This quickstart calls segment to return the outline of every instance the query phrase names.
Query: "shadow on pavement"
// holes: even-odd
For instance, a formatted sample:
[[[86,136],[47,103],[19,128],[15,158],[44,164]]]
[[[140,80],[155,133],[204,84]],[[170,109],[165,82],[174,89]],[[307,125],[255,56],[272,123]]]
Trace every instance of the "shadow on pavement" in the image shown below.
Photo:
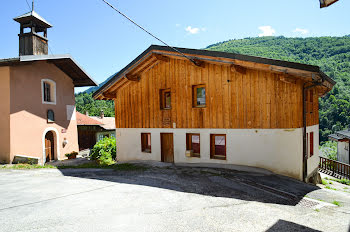
[[[272,226],[272,227],[265,231],[268,232],[272,232],[289,231],[308,232],[320,232],[319,230],[315,230],[308,227],[303,226],[295,223],[283,220],[279,220],[279,221]]]
[[[63,175],[67,176],[107,181],[123,184],[139,185],[159,188],[188,193],[200,194],[208,196],[241,199],[241,200],[288,205],[297,205],[302,198],[308,193],[319,189],[319,187],[304,183],[290,178],[272,174],[265,174],[237,171],[224,169],[179,167],[174,165],[166,167],[151,167],[143,165],[141,166],[136,166],[130,170],[96,169],[71,169],[59,168]]]

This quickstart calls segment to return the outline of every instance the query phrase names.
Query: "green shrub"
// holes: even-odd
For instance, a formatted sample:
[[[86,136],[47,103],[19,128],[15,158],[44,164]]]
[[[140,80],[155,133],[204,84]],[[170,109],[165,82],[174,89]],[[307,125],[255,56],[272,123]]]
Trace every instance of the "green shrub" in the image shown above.
[[[104,165],[108,165],[116,163],[114,161],[116,158],[116,139],[113,137],[110,138],[106,137],[103,139],[96,143],[91,152],[90,156],[91,160],[97,160],[100,164]]]
[[[337,142],[333,141],[326,141],[321,147],[320,145],[320,150],[321,154],[328,158],[329,159],[333,160],[337,160]]]

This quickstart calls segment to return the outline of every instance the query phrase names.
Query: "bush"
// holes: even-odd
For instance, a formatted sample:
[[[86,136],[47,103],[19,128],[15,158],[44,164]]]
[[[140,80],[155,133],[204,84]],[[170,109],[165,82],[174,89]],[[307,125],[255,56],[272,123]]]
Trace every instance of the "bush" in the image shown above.
[[[113,137],[110,138],[106,137],[103,139],[96,143],[91,152],[90,156],[91,160],[97,160],[100,164],[105,165],[115,164],[116,154],[116,139]]]
[[[337,159],[337,142],[333,141],[327,141],[320,147],[320,151],[322,156],[336,161]]]

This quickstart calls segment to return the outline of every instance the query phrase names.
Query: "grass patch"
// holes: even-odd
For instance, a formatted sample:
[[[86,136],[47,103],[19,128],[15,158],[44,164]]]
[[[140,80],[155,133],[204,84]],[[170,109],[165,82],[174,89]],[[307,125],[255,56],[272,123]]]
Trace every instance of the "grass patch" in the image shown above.
[[[341,206],[340,202],[339,202],[335,200],[331,203],[338,206]]]
[[[20,170],[37,169],[53,169],[57,167],[50,165],[46,165],[30,164],[15,164],[13,165],[6,165],[0,166],[0,169],[9,169]]]
[[[320,210],[319,209],[315,209],[316,212],[320,212]]]
[[[334,190],[338,190],[327,185],[325,188],[327,189]]]
[[[341,184],[350,185],[350,180],[344,179],[331,179],[334,181],[341,183]]]
[[[74,166],[73,166],[64,165],[56,167],[59,169],[86,169],[90,168],[99,169],[111,169],[121,171],[132,171],[141,170],[139,171],[147,170],[148,168],[141,166],[127,163],[119,164],[99,164],[95,162],[90,162],[92,163],[87,163]]]
[[[323,179],[322,180],[322,185],[327,185],[329,183]]]
[[[89,162],[91,163],[86,163],[78,165],[64,165],[58,166],[46,165],[42,165],[34,164],[36,165],[26,164],[4,165],[0,165],[0,169],[10,169],[19,170],[40,169],[87,169],[91,168],[98,169],[111,169],[119,171],[143,171],[149,169],[143,166],[126,163],[120,164],[109,164],[111,165],[103,164],[99,164],[96,162]]]

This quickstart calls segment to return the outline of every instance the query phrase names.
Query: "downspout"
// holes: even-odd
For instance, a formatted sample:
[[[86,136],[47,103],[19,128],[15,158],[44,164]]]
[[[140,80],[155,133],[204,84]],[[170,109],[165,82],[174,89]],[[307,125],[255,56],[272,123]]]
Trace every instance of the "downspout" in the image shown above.
[[[307,148],[306,133],[307,135],[306,128],[307,130],[306,113],[306,100],[305,102],[306,90],[321,85],[323,85],[324,81],[324,77],[323,76],[321,82],[305,82],[303,85],[303,91],[302,95],[303,105],[303,166],[303,181],[306,182],[307,174],[307,158],[308,160]],[[306,83],[307,85],[308,83],[312,83],[312,85],[305,87]]]

